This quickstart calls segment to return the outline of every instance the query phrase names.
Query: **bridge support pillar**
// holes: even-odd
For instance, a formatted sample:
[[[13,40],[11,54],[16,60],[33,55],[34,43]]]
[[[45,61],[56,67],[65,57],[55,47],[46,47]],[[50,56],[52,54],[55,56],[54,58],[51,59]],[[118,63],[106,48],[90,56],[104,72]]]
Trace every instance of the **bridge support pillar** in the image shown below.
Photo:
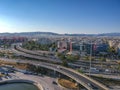
[[[54,69],[54,77],[56,77],[56,71]]]

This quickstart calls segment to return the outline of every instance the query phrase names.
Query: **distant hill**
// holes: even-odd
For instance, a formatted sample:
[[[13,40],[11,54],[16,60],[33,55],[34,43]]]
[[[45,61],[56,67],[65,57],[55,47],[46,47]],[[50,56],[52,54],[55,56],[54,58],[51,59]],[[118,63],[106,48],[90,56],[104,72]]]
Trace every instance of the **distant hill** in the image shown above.
[[[20,33],[0,33],[0,36],[26,36],[28,37],[33,36],[37,36],[35,37],[40,36],[120,36],[120,33],[109,33],[95,34],[61,34],[50,32],[22,32]]]
[[[120,36],[120,33],[104,33],[100,34],[66,34],[64,35],[71,36]]]
[[[19,33],[0,33],[0,36],[28,36],[26,37],[33,36],[51,36],[58,35],[60,34],[49,32],[23,32]]]
[[[98,36],[120,36],[120,33],[104,33],[102,34],[98,34]]]

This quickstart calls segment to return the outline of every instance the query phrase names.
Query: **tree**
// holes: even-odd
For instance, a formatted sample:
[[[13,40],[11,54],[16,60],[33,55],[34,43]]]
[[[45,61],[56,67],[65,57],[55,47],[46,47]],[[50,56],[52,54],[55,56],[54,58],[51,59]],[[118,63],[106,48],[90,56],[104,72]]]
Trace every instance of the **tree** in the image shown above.
[[[66,60],[63,60],[62,63],[63,66],[68,67],[68,64]]]
[[[66,58],[67,60],[72,62],[78,60],[79,58],[79,56],[77,55],[66,55]]]
[[[117,70],[120,71],[120,63],[118,63],[118,65]]]
[[[23,44],[23,48],[25,48],[31,50],[41,50],[48,51],[50,47],[50,45],[48,44],[43,45],[38,43],[34,41],[29,41]]]
[[[113,56],[117,53],[115,49],[115,47],[109,47],[108,49],[109,57],[112,57],[113,60]]]
[[[80,73],[83,73],[83,70],[80,69],[76,70]]]
[[[57,56],[62,60],[66,59],[64,54],[62,53],[57,53]]]
[[[106,58],[102,57],[100,59],[101,64],[101,68],[103,66],[103,62],[106,61]]]

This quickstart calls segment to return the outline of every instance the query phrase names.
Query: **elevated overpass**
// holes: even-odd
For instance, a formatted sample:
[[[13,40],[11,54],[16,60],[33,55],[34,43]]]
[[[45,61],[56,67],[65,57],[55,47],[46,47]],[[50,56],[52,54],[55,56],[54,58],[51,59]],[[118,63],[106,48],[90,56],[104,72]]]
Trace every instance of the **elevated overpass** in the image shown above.
[[[79,73],[72,69],[61,66],[60,65],[58,69],[58,65],[54,64],[47,63],[43,62],[37,62],[37,63],[33,61],[31,61],[33,62],[29,61],[30,64],[34,64],[34,65],[50,69],[56,71],[65,75],[73,79],[78,83],[85,87],[86,89],[90,90],[94,90],[96,89],[90,86],[93,86],[97,88],[97,90],[109,90],[107,87],[102,84],[98,82],[83,74]],[[35,59],[39,59],[39,58],[47,61],[46,58],[30,54],[29,52],[29,54],[21,51],[19,50],[18,52],[15,48],[11,49],[14,50],[12,51],[19,55]],[[52,59],[49,60],[49,58],[47,59],[52,62],[57,62],[54,60],[50,60]]]
[[[53,63],[63,63],[59,60],[58,59],[52,59],[48,57],[39,56],[39,54],[38,53],[35,53],[33,51],[27,50],[21,48],[19,46],[12,45],[12,51],[17,54],[17,55],[24,56],[24,57],[33,58],[33,59],[42,60],[42,61],[53,62]],[[30,52],[29,51],[30,51]],[[34,54],[33,53],[34,53]]]
[[[18,51],[20,51],[18,55],[20,55],[23,54],[22,56],[24,56],[24,57],[31,57],[31,58],[34,57],[34,59],[37,59],[37,60],[43,60],[43,61],[47,61],[47,62],[53,62],[53,63],[62,63],[59,59],[52,59],[52,58],[50,58],[49,56],[45,57],[43,55],[39,54],[38,52],[32,51],[31,50],[28,50],[20,47],[18,43],[18,45],[15,45],[15,47],[14,46],[12,46],[14,51],[14,52],[17,52],[18,53]],[[88,63],[87,64],[82,62],[81,63],[77,64],[76,63],[68,63],[70,66],[74,66],[74,67],[86,67],[86,68],[89,68],[89,66]],[[22,53],[20,53],[20,52],[22,52]],[[33,55],[35,55],[33,56]],[[24,54],[23,53],[24,53]]]

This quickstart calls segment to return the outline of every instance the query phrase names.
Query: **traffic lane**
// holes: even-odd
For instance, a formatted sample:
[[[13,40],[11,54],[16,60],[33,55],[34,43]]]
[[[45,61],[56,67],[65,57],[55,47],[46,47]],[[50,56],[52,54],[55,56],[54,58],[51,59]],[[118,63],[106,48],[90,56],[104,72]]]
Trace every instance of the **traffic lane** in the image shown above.
[[[94,83],[91,81],[79,75],[65,69],[61,68],[60,70],[70,74],[76,78],[81,81],[85,81],[83,82],[86,83],[88,86],[89,83],[93,85],[95,87],[99,88],[100,90],[104,90],[102,88],[95,83]]]
[[[74,75],[76,78],[80,78],[80,80],[87,81],[88,82],[88,80],[83,78],[83,77],[81,77],[80,75],[78,75],[72,72],[64,69],[64,72],[68,72],[68,73],[71,73],[71,75]],[[46,63],[39,63],[39,64],[45,65],[45,66],[49,66],[55,69],[57,68],[57,65],[47,64]],[[34,64],[38,64],[38,62],[35,63],[34,62],[31,62],[29,61],[29,63],[33,64],[34,63]],[[91,84],[91,81],[90,81]],[[87,83],[87,84],[89,84]],[[81,78],[80,77],[81,77]]]
[[[79,79],[81,81],[86,82],[87,85],[90,84],[95,87],[99,88],[101,90],[103,89],[98,85],[95,83],[94,83],[91,81],[87,79],[86,78],[79,75],[73,72],[66,69],[62,68],[58,65],[47,64],[45,63],[44,65],[44,63],[41,65],[49,66],[53,68],[54,68],[54,70],[58,71],[59,73],[59,71],[68,73],[73,76],[75,77],[73,78]]]
[[[91,84],[91,81],[90,82],[85,79],[84,79],[85,78],[68,70],[65,69],[62,69],[62,68],[58,68],[58,66],[55,65],[46,65],[46,64],[44,65],[42,64],[43,67],[45,67],[46,66],[47,68],[51,69],[51,68],[54,69],[56,71],[61,73],[64,73],[66,76],[70,77],[78,81],[78,83],[83,84],[84,85],[84,83],[87,85],[86,87],[88,86],[89,88],[90,86],[88,86],[88,83],[90,83]],[[86,83],[85,83],[85,80],[86,80]],[[89,82],[87,83],[87,82]],[[82,82],[82,83],[81,83]]]
[[[22,52],[18,51],[14,49],[12,49],[13,51],[14,52],[19,55],[30,58],[32,58],[45,61],[50,61],[58,63],[60,63],[62,62],[58,59],[53,59],[44,57],[38,56],[33,55]]]
[[[37,53],[32,51],[21,48],[17,48],[18,50],[16,51],[23,52],[26,54],[35,55],[33,56],[40,57],[46,59],[45,57],[41,56]],[[49,58],[50,60],[54,60],[52,59],[54,58],[47,57],[47,60]],[[61,61],[58,59],[54,59],[56,61]],[[15,48],[15,50],[16,50],[16,49]]]

